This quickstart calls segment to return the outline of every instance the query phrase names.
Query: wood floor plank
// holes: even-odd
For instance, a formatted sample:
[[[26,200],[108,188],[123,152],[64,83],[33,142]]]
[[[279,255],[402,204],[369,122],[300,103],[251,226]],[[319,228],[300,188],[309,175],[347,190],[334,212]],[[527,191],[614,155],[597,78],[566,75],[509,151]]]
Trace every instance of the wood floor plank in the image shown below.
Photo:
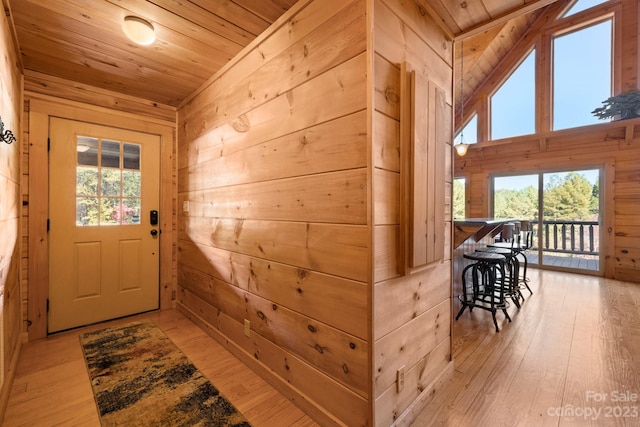
[[[9,427],[20,426],[100,426],[98,415],[79,339],[80,333],[126,323],[145,318],[151,318],[196,366],[245,416],[253,426],[295,425],[307,427],[319,426],[287,399],[227,351],[201,329],[175,309],[159,312],[154,312],[53,335],[47,338],[25,344],[17,367],[3,426]]]
[[[413,423],[414,427],[443,426],[640,426],[640,416],[632,416],[631,407],[640,407],[640,401],[625,402],[613,401],[613,394],[640,393],[640,285],[585,275],[530,269],[532,296],[525,291],[526,300],[521,309],[508,308],[513,321],[509,323],[499,314],[500,333],[494,331],[490,313],[479,310],[464,313],[453,325],[453,353],[455,368],[452,380],[436,393],[432,401]],[[25,345],[17,369],[3,426],[36,426],[67,425],[100,426],[94,400],[76,330],[59,334]],[[254,426],[285,426],[310,427],[318,425],[179,312],[170,310],[139,316],[153,319],[188,357],[245,415]],[[628,417],[612,412],[605,418],[604,413],[592,420],[571,416],[569,409],[596,407],[626,407]],[[87,327],[84,331],[130,322],[133,318]]]
[[[490,314],[482,311],[466,313],[454,324],[453,333],[455,370],[452,381],[442,388],[414,423],[413,427],[444,426],[524,426],[640,426],[640,353],[640,285],[585,275],[530,269],[532,296],[525,291],[526,300],[519,311],[512,306],[509,310],[513,323],[499,322],[501,330],[498,334],[493,331]],[[602,408],[616,404],[630,416],[624,417],[612,413],[607,418],[603,412],[590,418],[584,415],[588,407]],[[635,393],[637,400],[630,402],[612,402],[612,394]],[[595,396],[608,396],[598,407]]]

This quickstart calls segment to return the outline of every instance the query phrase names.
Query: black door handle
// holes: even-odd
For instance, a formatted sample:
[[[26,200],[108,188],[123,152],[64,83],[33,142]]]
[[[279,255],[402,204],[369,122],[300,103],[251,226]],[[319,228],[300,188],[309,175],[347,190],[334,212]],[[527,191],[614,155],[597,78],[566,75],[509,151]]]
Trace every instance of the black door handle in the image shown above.
[[[150,233],[152,236],[156,236],[158,233],[159,232],[155,229],[152,229],[150,232]]]

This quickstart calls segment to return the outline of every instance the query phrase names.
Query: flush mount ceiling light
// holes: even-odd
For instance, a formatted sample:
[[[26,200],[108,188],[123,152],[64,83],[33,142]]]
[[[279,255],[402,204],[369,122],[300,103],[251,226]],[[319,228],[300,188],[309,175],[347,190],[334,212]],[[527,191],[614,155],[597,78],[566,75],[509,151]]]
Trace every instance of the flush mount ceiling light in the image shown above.
[[[134,16],[125,16],[123,24],[123,31],[128,38],[134,42],[141,45],[149,45],[154,42],[156,38],[153,25],[144,19]]]

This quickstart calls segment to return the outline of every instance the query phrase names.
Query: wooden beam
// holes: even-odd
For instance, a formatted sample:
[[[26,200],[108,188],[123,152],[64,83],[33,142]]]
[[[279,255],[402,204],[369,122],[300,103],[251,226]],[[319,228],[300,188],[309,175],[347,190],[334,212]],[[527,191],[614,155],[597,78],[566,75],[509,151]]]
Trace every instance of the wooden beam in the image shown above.
[[[625,126],[625,142],[629,143],[633,141],[634,136],[635,126],[632,124],[627,124],[629,125]]]
[[[483,32],[495,26],[508,22],[508,21],[521,15],[529,13],[554,3],[558,0],[537,0],[513,9],[495,17],[490,18],[489,20],[478,24],[455,35],[454,41],[459,41],[473,36]]]
[[[416,4],[420,10],[421,13],[426,13],[433,18],[434,21],[438,26],[444,33],[448,39],[453,40],[456,38],[452,30],[444,21],[431,5],[428,1],[417,1]]]

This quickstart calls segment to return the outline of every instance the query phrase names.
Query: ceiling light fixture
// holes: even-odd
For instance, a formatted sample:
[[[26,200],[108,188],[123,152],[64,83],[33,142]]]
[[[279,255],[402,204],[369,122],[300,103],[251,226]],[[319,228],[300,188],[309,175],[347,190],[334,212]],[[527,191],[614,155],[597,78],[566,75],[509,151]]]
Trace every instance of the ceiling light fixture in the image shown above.
[[[150,45],[155,41],[156,37],[153,25],[149,22],[141,18],[134,16],[125,16],[123,24],[123,31],[128,38],[134,42],[141,45]]]
[[[455,146],[456,151],[459,156],[465,156],[469,147],[469,144],[461,143],[460,143],[456,145]]]

